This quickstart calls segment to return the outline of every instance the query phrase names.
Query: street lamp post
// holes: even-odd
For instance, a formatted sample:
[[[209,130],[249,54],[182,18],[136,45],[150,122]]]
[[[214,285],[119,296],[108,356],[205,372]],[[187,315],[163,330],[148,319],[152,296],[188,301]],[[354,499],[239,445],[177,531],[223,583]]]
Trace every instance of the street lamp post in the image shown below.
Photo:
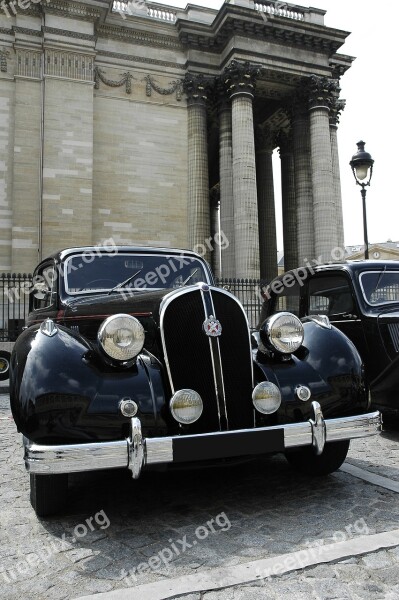
[[[369,250],[368,241],[367,224],[366,201],[366,186],[370,186],[371,178],[372,178],[374,161],[369,153],[365,152],[365,142],[361,141],[357,143],[358,151],[357,153],[353,155],[350,165],[357,184],[362,187],[361,192],[363,207],[363,225],[364,233],[365,255],[365,259],[369,259]]]

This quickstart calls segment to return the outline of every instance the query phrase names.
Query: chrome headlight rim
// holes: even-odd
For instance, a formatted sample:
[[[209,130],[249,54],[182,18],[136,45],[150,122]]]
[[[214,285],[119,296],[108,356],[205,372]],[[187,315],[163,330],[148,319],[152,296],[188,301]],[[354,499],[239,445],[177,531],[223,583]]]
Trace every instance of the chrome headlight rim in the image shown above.
[[[181,389],[174,394],[169,403],[169,408],[174,419],[181,425],[191,425],[198,421],[202,415],[204,406],[201,396],[194,390],[188,389]],[[191,405],[192,413],[192,417],[189,416],[183,417],[181,411],[185,409],[183,406],[178,406],[179,403],[187,402],[191,398],[191,403],[195,403],[195,406]],[[190,410],[190,405],[186,407]]]
[[[145,332],[143,327],[139,320],[131,315],[123,313],[119,313],[111,316],[104,320],[98,331],[97,338],[99,346],[107,358],[118,363],[130,363],[135,360],[142,350],[144,345],[145,337]],[[118,336],[120,341],[117,342]],[[129,343],[129,337],[131,338]]]
[[[300,319],[292,313],[288,312],[279,312],[269,317],[263,324],[260,331],[261,340],[268,349],[281,355],[289,355],[297,351],[302,346],[304,338],[304,328]],[[281,327],[283,324],[278,324],[279,320],[288,319],[292,321],[298,329],[297,340],[285,343],[278,339],[275,334],[277,327]]]

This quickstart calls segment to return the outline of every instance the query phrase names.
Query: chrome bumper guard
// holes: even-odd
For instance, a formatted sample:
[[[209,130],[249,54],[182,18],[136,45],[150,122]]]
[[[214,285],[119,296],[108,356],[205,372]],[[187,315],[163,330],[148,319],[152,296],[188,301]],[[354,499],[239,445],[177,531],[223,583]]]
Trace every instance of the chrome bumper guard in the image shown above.
[[[319,402],[312,402],[313,418],[306,422],[262,428],[192,435],[143,439],[140,420],[136,418],[131,419],[131,436],[127,440],[110,442],[47,446],[36,444],[24,437],[26,470],[31,473],[40,474],[71,473],[116,468],[129,468],[134,479],[139,478],[142,468],[149,465],[187,462],[250,455],[260,455],[272,452],[283,452],[287,449],[304,446],[313,446],[316,454],[322,454],[325,443],[377,435],[382,430],[382,421],[380,413],[376,412],[355,416],[324,420]]]

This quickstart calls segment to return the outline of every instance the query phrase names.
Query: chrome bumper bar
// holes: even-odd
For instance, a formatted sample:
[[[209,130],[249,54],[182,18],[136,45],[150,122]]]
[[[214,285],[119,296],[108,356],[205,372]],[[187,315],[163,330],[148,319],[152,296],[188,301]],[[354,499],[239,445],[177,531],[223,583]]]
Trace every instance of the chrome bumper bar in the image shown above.
[[[382,421],[380,413],[376,412],[355,416],[324,420],[319,402],[312,402],[313,418],[306,422],[261,428],[181,436],[153,438],[142,438],[140,419],[135,418],[131,419],[131,436],[124,441],[47,446],[36,444],[24,437],[26,469],[31,473],[40,474],[71,473],[116,468],[130,468],[134,479],[139,478],[143,466],[172,463],[180,463],[247,455],[260,455],[273,452],[283,452],[287,449],[304,446],[313,446],[316,454],[322,454],[325,443],[377,435],[382,429]]]

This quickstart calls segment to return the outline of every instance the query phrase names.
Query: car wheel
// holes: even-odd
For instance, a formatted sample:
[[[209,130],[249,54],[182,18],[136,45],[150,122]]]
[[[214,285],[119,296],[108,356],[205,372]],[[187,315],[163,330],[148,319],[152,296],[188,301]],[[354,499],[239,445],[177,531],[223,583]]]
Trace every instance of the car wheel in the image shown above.
[[[68,486],[68,474],[42,475],[30,474],[30,498],[32,506],[39,517],[49,516],[60,511],[66,506]]]
[[[11,356],[9,352],[5,351],[0,351],[0,381],[4,381],[8,379],[9,379],[9,374],[10,358]]]
[[[327,443],[321,455],[316,455],[311,447],[305,447],[292,451],[286,453],[286,457],[291,466],[306,474],[310,475],[321,476],[329,474],[339,469],[345,460],[349,449],[350,440],[345,440],[341,441]]]

